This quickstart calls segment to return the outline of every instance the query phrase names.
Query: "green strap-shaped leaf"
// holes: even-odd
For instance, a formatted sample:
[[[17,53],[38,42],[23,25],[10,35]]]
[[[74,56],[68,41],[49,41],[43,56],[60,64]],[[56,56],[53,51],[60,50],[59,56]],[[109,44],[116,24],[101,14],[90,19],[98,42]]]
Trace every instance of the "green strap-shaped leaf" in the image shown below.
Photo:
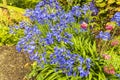
[[[43,76],[40,74],[38,74],[36,78],[36,80],[44,80]]]
[[[45,74],[44,78],[45,79],[49,76],[54,72],[53,70],[49,70],[47,74],[46,72],[46,76]]]

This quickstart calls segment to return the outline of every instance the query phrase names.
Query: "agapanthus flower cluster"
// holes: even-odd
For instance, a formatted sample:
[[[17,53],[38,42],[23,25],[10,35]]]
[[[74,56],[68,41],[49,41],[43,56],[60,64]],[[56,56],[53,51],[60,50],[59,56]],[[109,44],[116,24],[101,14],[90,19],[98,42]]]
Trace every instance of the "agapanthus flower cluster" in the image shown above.
[[[111,21],[115,21],[119,27],[120,25],[120,12],[116,12],[112,18]]]
[[[31,54],[32,52],[33,54],[36,46],[37,46],[36,43],[41,43],[38,45],[48,45],[52,44],[57,40],[58,42],[63,41],[66,43],[68,43],[72,44],[73,43],[69,40],[72,38],[72,35],[68,33],[67,32],[63,34],[64,29],[68,26],[69,23],[74,22],[74,18],[70,13],[66,13],[63,11],[61,9],[56,0],[51,0],[53,1],[49,0],[48,1],[44,0],[39,3],[38,4],[35,9],[36,10],[30,10],[28,11],[27,9],[27,15],[25,15],[29,17],[34,21],[38,21],[40,25],[41,24],[48,24],[49,28],[48,28],[49,30],[47,34],[44,35],[46,35],[46,37],[41,37],[41,33],[42,34],[45,34],[44,33],[39,32],[41,31],[37,28],[39,27],[35,25],[30,26],[32,25],[23,25],[23,24],[22,22],[20,26],[18,27],[21,28],[21,26],[26,26],[24,27],[25,31],[24,29],[25,36],[22,38],[21,39],[18,43],[17,47],[16,48],[20,53],[21,49],[21,48],[25,49],[23,50]],[[48,6],[56,9],[56,12],[54,13],[48,13],[47,6],[48,8]],[[34,42],[33,46],[31,48],[30,43],[30,42]],[[52,23],[55,22],[55,24]],[[48,22],[45,22],[46,21]],[[43,23],[44,22],[46,23]]]
[[[75,20],[74,16],[80,17],[81,13],[81,9],[80,11],[81,8],[78,6],[73,7],[71,11],[67,12],[67,14],[64,10],[63,11],[59,5],[59,3],[55,0],[50,1],[52,0],[44,0],[42,1],[36,5],[35,9],[33,10],[27,10],[26,16],[31,17],[29,18],[33,21],[37,21],[41,24],[47,24],[49,27],[50,32],[49,30],[45,39],[44,39],[47,45],[53,44],[55,40],[54,39],[53,37],[57,37],[56,38],[58,42],[63,41],[66,43],[68,43],[72,44],[71,40],[70,42],[71,37],[67,38],[62,36],[66,36],[61,34],[62,32],[63,34],[64,29],[68,27],[68,25],[69,25],[74,22],[75,22]],[[83,13],[84,12],[86,12],[91,8],[88,5],[84,5],[82,8]],[[70,35],[72,34],[66,33]]]
[[[56,1],[58,0],[43,0],[37,4],[34,10],[26,10],[26,14],[25,15],[29,17],[30,17],[31,20],[35,21],[35,20],[39,22],[40,24],[44,24],[49,23],[48,20],[51,19],[55,19],[56,15],[55,17],[54,11],[55,12],[61,11],[61,7],[60,7],[58,2]]]
[[[49,0],[43,0],[37,4],[34,10],[26,10],[26,16],[30,17],[31,20],[35,21],[35,20],[39,22],[41,24],[51,24],[51,20],[61,22],[62,19],[63,22],[62,23],[66,24],[67,23],[75,22],[74,16],[75,18],[75,16],[77,17],[81,17],[81,15],[85,15],[88,11],[92,11],[93,13],[97,14],[98,11],[94,4],[94,2],[91,2],[89,5],[85,4],[81,7],[79,6],[73,6],[71,10],[66,13],[60,6],[58,2],[56,1],[58,0],[51,0],[53,1]],[[63,20],[64,18],[64,21]]]
[[[38,60],[39,58],[38,59],[34,58],[33,57],[35,57],[35,55],[39,54],[36,52],[35,51],[37,47],[38,44],[40,44],[41,36],[40,38],[41,33],[39,29],[38,30],[37,26],[33,26],[25,22],[20,22],[20,25],[16,27],[19,29],[24,29],[24,37],[22,37],[19,41],[16,46],[16,50],[19,52],[21,52],[23,50],[25,52],[29,53],[30,54],[30,59],[33,60],[35,60],[40,61]],[[32,58],[31,56],[33,56]]]
[[[19,27],[19,28],[23,28],[25,34],[23,38],[21,38],[16,47],[19,53],[22,50],[30,54],[30,58],[31,60],[35,60],[40,64],[44,66],[44,63],[48,63],[49,65],[49,60],[47,60],[48,58],[45,57],[47,53],[46,46],[47,46],[51,47],[52,43],[54,45],[59,45],[56,43],[64,42],[64,44],[68,44],[72,45],[71,39],[73,35],[68,32],[64,31],[67,30],[65,29],[71,27],[72,23],[76,21],[75,16],[80,18],[81,14],[86,14],[87,11],[91,8],[87,5],[80,7],[77,6],[73,7],[71,11],[66,12],[60,7],[58,2],[56,1],[58,0],[42,0],[41,2],[37,4],[34,10],[27,10],[26,12],[26,16],[30,18],[33,22],[33,23],[37,23],[37,25],[31,24],[28,25],[28,24],[21,23]],[[63,70],[63,74],[64,73],[68,75],[75,75],[79,74],[82,77],[88,76],[90,68],[90,63],[91,61],[88,57],[85,61],[80,55],[74,54],[73,54],[69,51],[63,48],[55,48],[53,53],[50,56],[50,62],[52,64],[56,64],[58,69]],[[42,33],[38,27],[44,27],[44,25],[44,24],[48,26],[48,30],[47,33]],[[85,26],[84,23],[82,27],[86,28],[86,24]],[[42,24],[43,26],[39,26],[40,23],[40,25]],[[45,36],[42,35],[45,34]],[[82,8],[82,11],[81,10]]]
[[[71,13],[67,13],[63,10],[61,8],[59,5],[59,3],[55,0],[52,1],[50,0],[43,1],[45,0],[41,1],[40,4],[39,2],[35,9],[31,11],[27,11],[27,16],[31,18],[31,20],[40,22],[38,23],[40,24],[47,24],[49,28],[48,28],[49,30],[47,34],[46,34],[47,36],[45,40],[46,44],[51,45],[49,44],[53,44],[55,40],[54,41],[53,37],[57,37],[56,38],[58,42],[63,41],[66,43],[71,43],[70,40],[70,38],[68,39],[62,36],[65,36],[60,33],[63,33],[64,29],[68,27],[68,25],[75,21],[75,20],[72,14]],[[49,12],[51,11],[53,10],[53,12]],[[31,15],[28,15],[29,14]]]
[[[106,41],[111,39],[111,34],[109,32],[105,32],[101,31],[100,32],[96,37],[96,38],[100,38]]]
[[[83,14],[84,15],[89,11],[90,11],[95,15],[97,15],[98,11],[98,10],[95,5],[94,2],[95,1],[93,1],[89,3],[89,6],[88,4],[84,4],[84,5],[80,7],[81,6],[76,6],[72,7],[72,8],[71,12],[74,13],[75,16],[79,17]]]
[[[31,27],[25,27],[25,31],[23,32],[25,32],[25,36],[22,38],[21,38],[16,47],[16,48],[18,51],[19,52],[20,52],[22,48],[23,48],[25,52],[27,52],[31,54],[34,53],[35,47],[36,47],[36,43],[37,43],[39,39],[40,41],[40,37],[39,37],[41,33],[40,33],[39,29],[35,26],[32,28],[33,27],[29,28]]]
[[[89,9],[90,11],[90,6],[86,5],[83,5],[82,8],[83,11],[82,11],[85,15]]]
[[[81,7],[79,6],[76,6],[72,7],[71,11],[72,15],[79,17],[80,17],[82,13],[81,12]]]
[[[93,15],[97,15],[98,11],[98,10],[95,6],[94,2],[93,0],[90,4],[89,2],[89,6],[88,4],[84,4],[84,5],[80,7],[81,6],[73,6],[71,10],[70,9],[70,13],[72,13],[72,15],[78,17],[76,18],[80,18],[82,15],[86,15],[87,13],[87,12],[91,11]],[[90,14],[90,13],[89,12],[89,14]]]
[[[90,9],[93,13],[93,15],[97,15],[98,11],[99,11],[96,7],[94,3],[94,0],[92,0],[92,2],[90,4]]]
[[[82,77],[88,76],[89,73],[91,60],[88,58],[86,60],[79,55],[77,54],[73,54],[68,50],[67,50],[64,48],[59,48],[55,47],[54,50],[54,54],[53,52],[50,56],[50,62],[51,64],[55,64],[57,68],[55,69],[60,70],[64,71],[62,72],[68,75],[69,76],[74,75],[74,76],[78,74]]]

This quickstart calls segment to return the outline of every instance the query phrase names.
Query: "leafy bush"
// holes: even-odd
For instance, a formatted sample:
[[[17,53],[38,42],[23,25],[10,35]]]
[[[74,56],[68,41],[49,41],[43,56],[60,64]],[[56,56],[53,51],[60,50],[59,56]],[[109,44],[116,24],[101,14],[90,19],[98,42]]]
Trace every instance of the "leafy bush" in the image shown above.
[[[104,21],[101,15],[101,18],[98,17],[99,13],[96,7],[93,2],[85,4],[81,6],[74,6],[69,10],[67,12],[63,10],[59,4],[56,0],[44,0],[42,1],[36,5],[35,9],[27,10],[26,12],[26,16],[30,18],[32,22],[31,24],[24,22],[22,22],[18,27],[17,25],[17,29],[24,29],[24,37],[22,37],[16,46],[16,48],[18,52],[22,51],[22,50],[30,54],[30,59],[35,61],[32,66],[32,70],[31,73],[27,76],[30,80],[30,78],[34,78],[37,80],[82,80],[80,79],[87,80],[98,80],[115,79],[119,79],[120,71],[119,73],[120,65],[119,63],[118,63],[120,55],[119,54],[120,47],[119,40],[120,37],[118,37],[114,34],[117,34],[116,30],[119,29],[119,23],[118,25],[120,18],[119,13],[118,11],[115,15],[114,13],[113,19],[109,22]]]

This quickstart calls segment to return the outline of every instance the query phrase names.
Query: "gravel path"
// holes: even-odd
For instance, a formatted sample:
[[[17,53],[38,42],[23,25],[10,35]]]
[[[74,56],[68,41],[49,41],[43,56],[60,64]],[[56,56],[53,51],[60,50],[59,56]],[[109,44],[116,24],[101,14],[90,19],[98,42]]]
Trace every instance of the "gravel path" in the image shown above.
[[[0,80],[25,80],[23,79],[28,72],[29,74],[30,69],[30,65],[29,65],[31,62],[28,57],[29,56],[23,53],[17,53],[17,50],[16,52],[15,47],[9,47],[3,46],[5,47],[0,47]]]

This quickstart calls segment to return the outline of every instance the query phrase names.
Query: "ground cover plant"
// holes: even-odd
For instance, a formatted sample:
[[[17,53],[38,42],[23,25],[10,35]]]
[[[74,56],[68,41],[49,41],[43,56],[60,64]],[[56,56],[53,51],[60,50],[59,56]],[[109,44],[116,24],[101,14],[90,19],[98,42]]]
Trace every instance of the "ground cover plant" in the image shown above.
[[[89,0],[83,4],[81,5],[74,5],[69,7],[71,8],[67,9],[62,9],[65,7],[61,7],[59,2],[56,0],[42,0],[36,5],[35,9],[30,9],[26,10],[26,12],[25,16],[26,16],[31,19],[31,23],[29,23],[25,21],[20,22],[20,25],[16,25],[18,26],[12,28],[13,32],[13,33],[20,29],[24,30],[24,35],[20,40],[16,46],[17,51],[19,52],[23,51],[30,54],[30,59],[35,61],[32,65],[32,69],[31,73],[27,75],[27,79],[33,78],[36,80],[107,80],[116,80],[120,79],[120,38],[118,32],[119,34],[120,24],[120,12],[116,12],[108,18],[101,7],[96,7],[95,3],[102,2],[102,0],[94,1]],[[118,3],[120,1],[117,1],[117,5]]]

